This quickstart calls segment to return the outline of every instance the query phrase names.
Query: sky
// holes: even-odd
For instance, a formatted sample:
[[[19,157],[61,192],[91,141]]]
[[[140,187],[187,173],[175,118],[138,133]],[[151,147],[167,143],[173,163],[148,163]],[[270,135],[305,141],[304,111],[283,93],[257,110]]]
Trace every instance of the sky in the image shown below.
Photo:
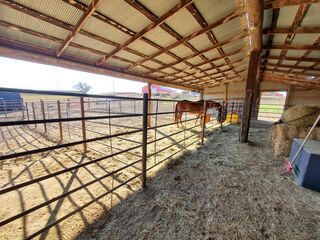
[[[52,66],[13,59],[0,57],[0,87],[17,88],[40,90],[69,90],[74,91],[73,86],[77,84],[79,81],[84,82],[90,85],[92,89],[89,93],[95,94],[113,92],[113,87],[115,92],[137,92],[141,93],[141,89],[146,83],[137,82],[100,75],[78,71]]]

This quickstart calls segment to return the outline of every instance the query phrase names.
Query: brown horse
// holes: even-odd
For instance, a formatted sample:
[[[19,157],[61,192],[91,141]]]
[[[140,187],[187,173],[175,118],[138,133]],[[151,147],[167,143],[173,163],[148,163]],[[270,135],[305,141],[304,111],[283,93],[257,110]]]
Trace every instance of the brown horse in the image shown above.
[[[202,117],[204,109],[204,100],[201,100],[196,102],[185,100],[178,102],[175,107],[175,122],[179,128],[179,122],[181,125],[183,112],[187,112],[192,114],[196,114],[197,116],[196,125],[199,118],[200,117],[202,123]],[[220,122],[221,118],[222,107],[220,103],[211,100],[207,100],[205,105],[205,109],[207,110],[212,108],[216,108],[218,111],[218,116],[217,118]]]

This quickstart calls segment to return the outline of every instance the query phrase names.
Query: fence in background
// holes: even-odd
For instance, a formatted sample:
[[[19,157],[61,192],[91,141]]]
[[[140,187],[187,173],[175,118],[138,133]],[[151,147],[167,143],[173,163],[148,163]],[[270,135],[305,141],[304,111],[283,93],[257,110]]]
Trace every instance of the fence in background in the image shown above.
[[[17,132],[30,131],[38,133],[45,138],[52,140],[51,146],[35,147],[27,150],[19,148],[4,152],[0,157],[1,163],[16,160],[23,161],[24,158],[52,152],[75,147],[85,154],[91,151],[96,151],[101,144],[98,157],[52,172],[21,182],[9,182],[0,189],[0,195],[8,194],[52,178],[56,178],[67,173],[73,173],[94,164],[99,164],[104,161],[111,161],[118,156],[130,157],[132,160],[126,162],[121,166],[100,176],[94,176],[94,179],[74,188],[66,190],[61,194],[6,218],[1,220],[0,227],[11,223],[53,203],[103,180],[113,176],[128,169],[134,169],[135,174],[129,177],[114,187],[104,192],[60,218],[49,221],[45,226],[24,237],[30,239],[41,234],[45,234],[49,229],[90,205],[94,203],[123,186],[138,178],[141,178],[141,187],[146,187],[147,172],[196,143],[203,144],[205,135],[213,128],[218,127],[222,128],[222,124],[214,120],[218,113],[214,110],[205,111],[203,115],[211,115],[210,119],[203,117],[201,122],[194,123],[198,118],[188,112],[184,112],[182,123],[185,128],[177,128],[174,121],[175,105],[178,101],[172,100],[149,99],[146,94],[141,98],[135,98],[95,95],[85,95],[73,93],[60,93],[48,91],[17,90],[11,89],[0,89],[2,91],[15,91],[24,93],[56,95],[64,97],[54,101],[19,102],[20,109],[16,108],[13,112],[6,111],[0,122],[1,132],[5,141],[6,132],[10,132],[10,140],[12,135],[9,129],[13,129]],[[224,109],[225,115],[228,111],[231,115],[240,112],[240,104],[231,103]],[[148,113],[148,105],[152,112]],[[168,133],[162,129],[170,129]]]

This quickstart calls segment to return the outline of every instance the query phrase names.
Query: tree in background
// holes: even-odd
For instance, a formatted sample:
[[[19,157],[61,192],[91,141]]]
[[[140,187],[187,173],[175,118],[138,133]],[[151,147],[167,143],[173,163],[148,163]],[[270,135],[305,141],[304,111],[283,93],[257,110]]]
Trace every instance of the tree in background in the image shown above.
[[[73,87],[73,88],[81,92],[82,93],[87,94],[92,88],[91,86],[86,83],[80,82],[79,82],[74,86]]]

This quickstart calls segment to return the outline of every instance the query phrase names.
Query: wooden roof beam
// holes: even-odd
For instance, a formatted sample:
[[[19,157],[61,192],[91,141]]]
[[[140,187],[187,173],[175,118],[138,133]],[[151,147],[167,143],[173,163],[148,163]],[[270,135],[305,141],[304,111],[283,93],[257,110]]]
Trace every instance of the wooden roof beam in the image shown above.
[[[194,38],[209,31],[214,28],[222,24],[231,20],[244,14],[244,12],[238,9],[237,10],[228,15],[224,17],[223,17],[215,22],[208,25],[208,26],[196,31],[189,35],[180,39],[179,41],[173,43],[159,51],[151,55],[147,58],[141,60],[137,62],[133,65],[128,68],[130,68],[134,67],[143,63],[164,53],[168,53],[170,49],[171,49],[185,43]],[[193,54],[198,56],[204,52],[199,52],[199,54]]]
[[[142,4],[135,0],[126,0],[127,3],[138,11],[144,15],[150,20],[153,22],[155,22],[157,21],[158,17],[154,14]],[[174,30],[164,22],[158,26],[162,28],[162,29],[177,40],[179,40],[183,37],[180,35]],[[193,47],[190,43],[186,42],[183,44],[193,52],[196,53],[197,51],[197,49]],[[194,66],[190,63],[186,61],[183,62],[189,66],[189,67],[193,67]],[[203,60],[207,60],[207,59],[204,55],[200,55],[200,56]],[[194,3],[191,3],[191,4],[187,6],[187,8],[191,5]],[[175,58],[178,60],[180,60],[180,58]],[[171,54],[173,53],[169,52],[167,53]]]
[[[272,72],[283,73],[288,75],[289,74],[297,76],[301,76],[312,77],[312,76],[316,78],[315,79],[319,78],[320,76],[320,74],[311,74],[299,72],[290,73],[289,71],[279,70],[278,69],[270,70],[266,69],[265,71]]]
[[[209,63],[212,62],[220,60],[226,57],[229,57],[240,53],[241,52],[247,50],[243,47],[236,50],[226,54],[223,56],[212,58],[200,63],[196,64],[192,67],[191,68],[189,67],[183,69],[179,69],[179,71],[171,74],[168,74],[167,77],[170,76],[174,76],[184,71],[196,68],[197,67],[199,67]],[[158,71],[159,69],[159,68],[155,70]]]
[[[320,2],[317,0],[268,0],[270,1],[265,1],[264,6],[265,9],[275,8],[279,8],[287,6],[298,5],[307,4],[316,3]]]
[[[208,24],[197,8],[194,3],[191,3],[187,8],[188,10],[191,14],[194,17],[201,27],[206,27]],[[210,32],[206,32],[206,34],[209,40],[212,44],[217,44],[218,42],[212,31],[208,31]],[[233,67],[228,58],[226,57],[223,58],[227,65],[229,65],[230,68],[233,69]],[[220,47],[218,48],[217,49],[218,53],[222,56],[226,55],[225,54],[222,48]],[[221,72],[221,69],[211,62],[210,63],[213,69],[214,68],[217,69],[218,72]],[[207,60],[206,58],[205,61]]]
[[[293,61],[304,62],[320,62],[320,58],[316,58],[300,57],[284,57],[283,60]],[[270,59],[277,60],[280,58],[277,56],[263,56],[260,58],[265,59]]]
[[[92,0],[92,1],[88,7],[85,11],[82,16],[73,28],[67,37],[62,44],[58,49],[56,53],[56,55],[58,58],[67,47],[73,39],[78,32],[79,32],[82,27],[86,22],[88,19],[96,9],[96,8],[101,1],[102,0]]]
[[[297,66],[285,64],[276,65],[278,64],[267,63],[267,64],[264,65],[267,66],[275,67],[288,68],[298,69],[305,70],[310,70],[319,71],[320,73],[320,68],[316,69],[318,68],[312,67]],[[317,64],[319,64],[318,62]]]
[[[56,66],[69,69],[93,73],[103,75],[131,80],[136,81],[156,84],[164,86],[196,91],[201,91],[202,89],[181,84],[178,83],[174,84],[161,80],[157,80],[157,78],[150,78],[146,76],[132,72],[125,73],[120,69],[116,68],[112,68],[98,67],[90,63],[86,60],[77,59],[72,56],[64,55],[59,58],[55,58],[55,52],[45,50],[41,47],[23,46],[23,43],[15,44],[15,42],[10,43],[6,44],[1,38],[0,41],[0,56],[11,58],[39,63]]]
[[[264,73],[262,77],[262,81],[278,82],[290,85],[294,85],[307,88],[311,88],[318,89],[320,90],[320,84],[309,82],[311,81],[305,81],[300,79],[292,78],[290,76],[290,78],[269,73]]]
[[[164,14],[157,19],[157,21],[153,22],[134,35],[129,39],[123,43],[113,51],[102,58],[95,64],[100,65],[114,55],[128,46],[136,40],[139,39],[145,34],[160,25],[169,18],[171,17],[178,12],[183,9],[188,5],[192,3],[195,0],[185,0],[180,2]]]
[[[265,29],[263,30],[263,34],[267,34],[271,35],[276,34],[297,34],[302,33],[315,34],[320,33],[320,27],[298,27],[296,28],[277,28]]]
[[[307,50],[316,51],[320,51],[320,46],[306,45],[273,45],[270,47],[265,45],[263,48],[266,49],[277,49],[294,50]]]

